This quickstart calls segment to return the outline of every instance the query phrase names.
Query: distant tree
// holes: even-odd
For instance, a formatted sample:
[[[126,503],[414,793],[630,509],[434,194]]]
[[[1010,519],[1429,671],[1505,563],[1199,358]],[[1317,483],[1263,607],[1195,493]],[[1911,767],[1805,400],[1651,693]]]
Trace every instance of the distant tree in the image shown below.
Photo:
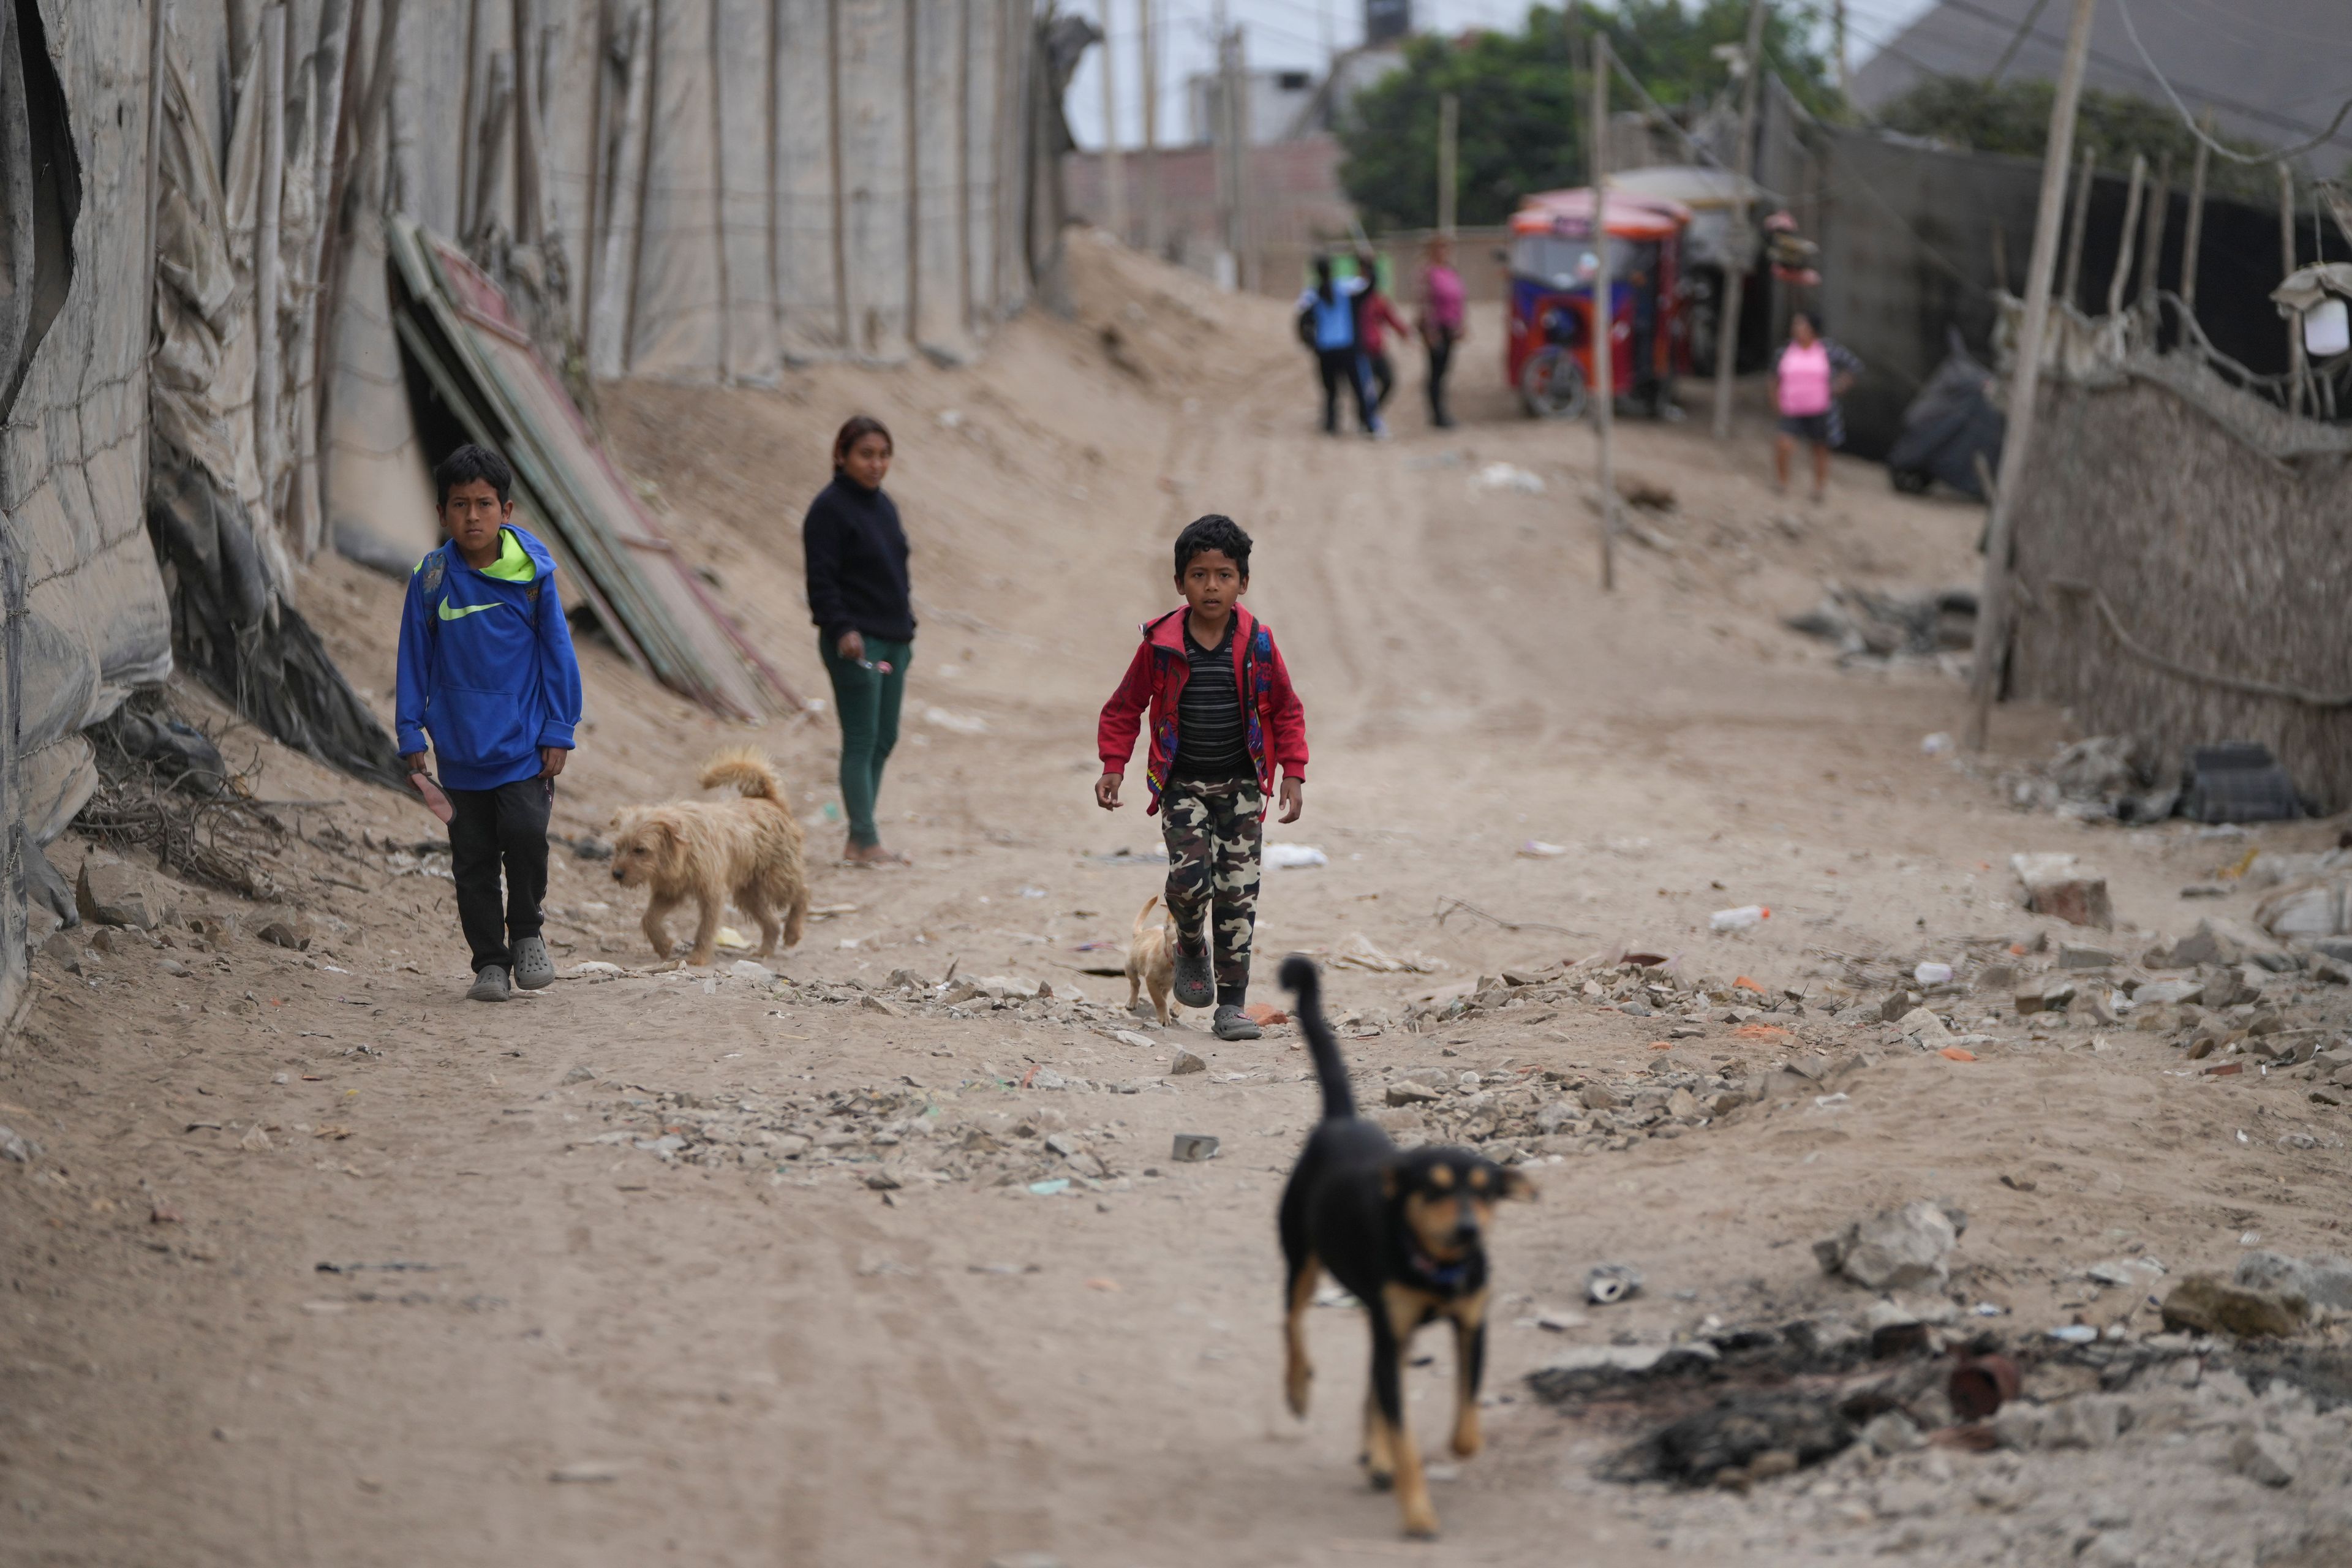
[[[1467,226],[1500,223],[1531,193],[1580,184],[1588,179],[1589,77],[1571,58],[1562,9],[1537,5],[1519,33],[1479,31],[1456,38],[1421,36],[1407,43],[1404,68],[1358,96],[1339,132],[1344,153],[1340,179],[1370,228],[1430,226],[1435,220],[1435,174],[1440,99],[1448,92],[1460,96],[1457,219]],[[1580,3],[1574,26],[1580,53],[1594,31],[1604,31],[1624,65],[1668,110],[1690,119],[1727,85],[1729,72],[1716,47],[1744,42],[1748,0],[1705,0],[1689,9],[1675,0],[1622,0],[1612,9]],[[1803,5],[1773,0],[1765,32],[1768,63],[1814,113],[1843,116]],[[1628,108],[1639,106],[1620,82],[1613,100]]]
[[[2045,147],[2054,87],[2046,80],[2012,81],[1990,87],[1975,77],[1942,76],[1927,78],[1879,108],[1879,120],[1889,129],[1966,149],[2040,158]],[[2152,166],[2169,153],[2176,182],[2186,182],[2196,151],[2195,138],[2169,104],[2122,93],[2085,89],[2082,97],[2074,144],[2077,162],[2085,149],[2095,152],[2101,171],[2127,171],[2134,154],[2146,154]],[[2269,164],[2244,165],[2216,158],[2209,163],[2209,190],[2263,203],[2275,201],[2276,175]],[[2265,151],[2262,143],[2217,135],[2224,144],[2249,154]]]

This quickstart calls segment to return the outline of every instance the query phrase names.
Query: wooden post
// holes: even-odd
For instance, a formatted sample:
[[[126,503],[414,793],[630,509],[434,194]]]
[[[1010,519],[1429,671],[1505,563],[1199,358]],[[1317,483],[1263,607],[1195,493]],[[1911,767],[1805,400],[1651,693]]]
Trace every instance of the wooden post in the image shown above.
[[[1154,30],[1153,0],[1138,0],[1140,60],[1142,71],[1144,238],[1146,248],[1157,256],[1160,250],[1162,237],[1158,155],[1158,60]]]
[[[2149,346],[2153,348],[2158,315],[2158,296],[2163,237],[2168,219],[2168,199],[2171,157],[2168,152],[2161,154],[2146,199],[2145,222],[2141,243],[2142,262],[2138,308],[2149,334]]]
[[[1731,429],[1732,396],[1746,272],[1751,263],[1750,193],[1766,0],[1751,0],[1743,58],[1745,73],[1737,159],[1737,179],[1729,247],[1735,263],[1726,268],[1725,291],[1718,322],[1713,433],[1717,441],[1727,439]],[[1605,123],[1595,123],[1596,163],[1606,132]]]
[[[2278,178],[2280,230],[2282,245],[2282,279],[2296,270],[2294,233],[2295,205],[2292,171],[2283,159],[2274,165]],[[2286,326],[2288,344],[2288,395],[2284,405],[2291,415],[2300,416],[2305,401],[2305,360],[2300,315],[2289,317]]]
[[[591,374],[600,378],[616,378],[625,370],[628,320],[633,294],[635,233],[642,221],[642,186],[646,153],[644,128],[648,106],[653,44],[648,12],[642,5],[631,14],[627,28],[627,78],[621,125],[609,164],[611,179],[606,203],[607,216],[603,253],[597,268],[596,289],[589,321]]]
[[[2047,324],[2064,195],[2095,0],[2074,0],[2067,46],[2053,105],[2018,352],[2008,403],[2008,426],[1988,522],[1985,572],[1977,620],[1972,674],[1976,708],[1969,732],[1970,748],[1981,751],[1988,738],[1990,705],[1998,693],[2009,635],[2010,574],[2013,505],[2031,449],[2043,340]]]
[[[538,49],[530,0],[512,0],[510,21],[515,68],[513,156],[515,160],[515,240],[525,245],[537,245],[544,234],[540,142],[541,129],[537,76]],[[715,79],[711,95],[715,105],[718,96]]]
[[[323,269],[330,255],[328,237],[337,216],[331,198],[339,185],[336,159],[341,139],[345,64],[358,8],[345,0],[322,0],[318,48],[314,57],[312,151],[314,219],[306,268],[309,292],[299,320],[293,360],[298,395],[303,399],[298,410],[298,478],[303,529],[296,546],[304,560],[312,557],[325,542],[325,498],[320,488],[320,440],[322,433],[318,389],[322,379],[317,356],[321,309],[329,302]]]
[[[1456,227],[1459,97],[1448,92],[1441,96],[1438,151],[1438,185],[1436,227],[1439,233],[1451,240]]]
[[[1596,262],[1591,340],[1593,372],[1591,395],[1597,440],[1601,512],[1601,586],[1604,592],[1613,591],[1613,546],[1616,529],[1616,496],[1613,468],[1613,317],[1609,243],[1606,220],[1608,93],[1610,48],[1606,34],[1596,30],[1592,42],[1592,128],[1591,234]]]
[[[1113,0],[1100,0],[1103,37],[1099,57],[1102,82],[1103,140],[1101,148],[1103,188],[1108,226],[1123,245],[1128,241],[1123,170],[1118,142],[1115,79],[1115,54],[1112,44],[1113,22]]]
[[[278,320],[281,205],[284,167],[285,47],[287,14],[284,5],[271,5],[261,15],[258,42],[262,124],[262,145],[254,259],[254,293],[256,315],[254,413],[257,465],[263,486],[263,508],[273,524],[280,521],[276,469],[279,447],[278,422],[282,366]]]
[[[2194,159],[2184,238],[2180,294],[2184,314],[2194,321],[2202,224],[2202,208],[2210,151],[2202,140],[2199,140]],[[2207,135],[2212,134],[2213,118],[2210,109],[2201,118],[2201,125]]]
[[[1832,17],[1835,79],[1841,96],[1850,96],[1850,74],[1846,6],[1845,0],[1833,0]]]
[[[2080,307],[2079,284],[2083,255],[2086,240],[2088,211],[2095,182],[2095,150],[2085,149],[2079,184],[2076,191],[2069,233],[2063,284],[2059,286],[2058,296],[2073,306]]]
[[[2112,317],[2121,311],[2126,285],[2132,268],[2137,225],[2144,193],[2147,167],[2145,155],[2136,154],[2134,158],[2126,209],[2118,233],[2118,250],[2108,289],[2105,313]]]

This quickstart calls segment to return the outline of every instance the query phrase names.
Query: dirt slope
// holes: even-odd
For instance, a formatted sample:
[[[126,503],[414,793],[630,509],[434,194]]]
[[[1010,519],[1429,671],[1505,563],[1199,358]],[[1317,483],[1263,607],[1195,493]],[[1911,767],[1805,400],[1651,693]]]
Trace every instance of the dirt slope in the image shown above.
[[[1603,1483],[1590,1468],[1640,1428],[1636,1409],[1565,1418],[1529,1401],[1522,1376],[1570,1345],[1642,1342],[1813,1313],[1859,1324],[1872,1298],[1821,1276],[1809,1244],[1879,1204],[1949,1195],[1970,1212],[1950,1294],[2021,1334],[2120,1304],[2085,1299],[2082,1267],[2134,1249],[2179,1269],[2232,1267],[2246,1232],[2294,1254],[2341,1248],[2342,1113],[2269,1074],[2193,1079],[2158,1033],[2027,1028],[1993,992],[1937,1003],[1983,1039],[1961,1063],[1832,1016],[1933,958],[1972,968],[2053,926],[2015,908],[2009,853],[2072,849],[2109,873],[2127,952],[2252,900],[2184,906],[2176,894],[2250,847],[2170,829],[2123,834],[2013,813],[1918,741],[1961,725],[1958,686],[1932,669],[1850,670],[1776,624],[1831,578],[1909,593],[1971,577],[1974,510],[1894,497],[1873,469],[1843,462],[1827,507],[1773,498],[1760,421],[1726,449],[1692,426],[1623,426],[1622,469],[1675,496],[1598,593],[1588,434],[1517,420],[1499,385],[1497,324],[1478,321],[1452,433],[1401,409],[1392,443],[1323,438],[1284,311],[1081,240],[1078,320],[1018,321],[974,369],[813,370],[782,393],[616,386],[605,404],[617,447],[761,647],[807,695],[823,694],[793,537],[835,425],[858,408],[891,423],[923,620],[885,824],[911,870],[820,870],[821,919],[775,988],[735,974],[649,973],[633,900],[562,850],[550,902],[560,961],[621,965],[499,1010],[467,1006],[447,886],[410,851],[430,819],[260,743],[263,790],[295,830],[276,863],[300,906],[266,911],[197,889],[183,907],[239,916],[237,935],[38,960],[42,1000],[0,1053],[0,1121],[39,1147],[0,1171],[0,1563],[982,1563],[1029,1550],[1085,1568],[1171,1563],[1806,1563],[1885,1551],[1923,1562],[2071,1562],[2085,1530],[2109,1562],[2341,1561],[2342,1426],[2224,1386],[2104,1453],[1855,1460],[1737,1498]],[[1167,589],[1169,539],[1205,510],[1234,514],[1259,540],[1251,601],[1279,632],[1311,718],[1307,819],[1274,836],[1325,848],[1327,868],[1270,874],[1258,951],[1377,949],[1428,960],[1424,973],[1330,972],[1364,1092],[1416,1066],[1487,1074],[1507,1110],[1581,1085],[1780,1087],[1684,1134],[1540,1160],[1544,1197],[1501,1226],[1489,1452],[1437,1490],[1447,1540],[1411,1550],[1352,1468],[1364,1337],[1350,1310],[1317,1311],[1318,1406],[1303,1426],[1280,1411],[1273,1199],[1314,1105],[1294,1037],[1232,1047],[1118,1016],[1117,946],[1155,882],[1156,821],[1092,809],[1093,714]],[[590,834],[621,804],[685,795],[704,752],[742,739],[587,647],[589,713],[556,826]],[[1648,1016],[1548,973],[1507,1006],[1432,1019],[1416,996],[1627,944],[1676,956],[1732,998]],[[326,564],[307,604],[360,685],[388,693],[397,584]],[[831,722],[795,719],[760,731],[830,847]],[[2232,1473],[2224,1451],[2251,1410],[2296,1436],[2310,1469],[2283,1492]],[[936,980],[956,974],[1049,982],[1052,1000],[868,1003],[901,967]],[[1638,1263],[1649,1288],[1559,1333],[1536,1326],[1602,1259]],[[1412,1383],[1424,1440],[1450,1398],[1435,1340]],[[1999,739],[2039,755],[2062,717],[2011,712]],[[1758,901],[1774,915],[1751,933],[1710,934],[1708,911]],[[307,953],[253,935],[275,913],[311,922]],[[1176,1131],[1222,1137],[1214,1162],[1171,1163]],[[1745,975],[1779,1010],[1727,1023]],[[2332,843],[2315,825],[2255,835],[2264,847]],[[1541,493],[1480,484],[1492,464],[1536,475]],[[2342,1006],[2297,990],[2299,1016],[2338,1026]],[[1167,1077],[1180,1043],[1209,1070]]]

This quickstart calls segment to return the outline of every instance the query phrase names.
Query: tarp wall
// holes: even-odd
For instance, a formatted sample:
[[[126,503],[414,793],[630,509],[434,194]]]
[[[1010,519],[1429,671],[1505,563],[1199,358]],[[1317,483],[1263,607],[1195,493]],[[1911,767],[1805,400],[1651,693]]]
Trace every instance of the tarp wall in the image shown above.
[[[62,301],[30,350],[15,398],[0,414],[0,565],[5,565],[5,634],[0,636],[0,809],[5,809],[5,888],[0,888],[0,1022],[13,1016],[26,982],[26,845],[55,838],[97,781],[83,728],[112,711],[132,684],[163,679],[171,668],[169,616],[162,578],[143,524],[149,315],[147,164],[152,48],[149,5],[130,0],[3,0],[15,22],[31,12],[46,37],[39,40],[11,26],[4,41],[18,69],[52,69],[61,92],[79,197],[70,221]],[[16,230],[47,209],[0,198],[0,230]],[[41,111],[39,92],[7,92],[13,118]],[[0,388],[21,367],[0,370]]]

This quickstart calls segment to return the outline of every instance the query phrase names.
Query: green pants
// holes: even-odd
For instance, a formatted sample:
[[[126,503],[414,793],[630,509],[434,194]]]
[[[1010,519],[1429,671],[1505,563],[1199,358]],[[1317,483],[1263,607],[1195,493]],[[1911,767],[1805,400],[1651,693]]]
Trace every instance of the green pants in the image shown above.
[[[894,642],[868,637],[864,640],[867,662],[891,667],[887,674],[842,658],[834,644],[820,637],[820,650],[832,684],[842,735],[838,782],[853,844],[865,848],[880,843],[874,811],[886,763],[897,742],[904,681],[912,649],[911,642]]]

